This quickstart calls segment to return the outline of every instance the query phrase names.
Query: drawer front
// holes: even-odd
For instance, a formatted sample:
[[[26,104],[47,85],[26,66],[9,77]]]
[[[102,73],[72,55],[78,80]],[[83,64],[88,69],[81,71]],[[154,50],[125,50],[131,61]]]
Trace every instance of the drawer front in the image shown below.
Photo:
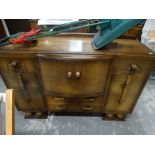
[[[52,58],[47,59],[43,57],[38,57],[39,71],[43,88],[45,93],[47,93],[72,96],[82,96],[80,95],[87,96],[100,95],[104,93],[109,76],[111,65],[111,61],[109,60],[104,60],[100,61],[94,60],[87,60],[83,55],[83,59],[71,61],[69,57],[67,60],[58,59],[59,60]]]
[[[99,112],[99,113],[101,112],[101,108],[103,99],[103,97],[91,98],[92,97],[88,98],[78,99],[79,98],[73,99],[69,99],[57,97],[47,97],[47,106],[49,111],[54,112]]]

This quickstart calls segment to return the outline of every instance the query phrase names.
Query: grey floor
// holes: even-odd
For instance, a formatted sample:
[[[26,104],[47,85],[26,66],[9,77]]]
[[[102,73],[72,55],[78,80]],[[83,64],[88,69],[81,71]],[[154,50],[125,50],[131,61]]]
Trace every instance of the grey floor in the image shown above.
[[[141,134],[139,135],[151,134],[155,134],[155,80],[153,80],[149,79],[139,100],[131,116],[130,114],[126,120],[127,121],[102,121],[101,117],[93,117],[71,116],[53,116],[53,115],[44,120],[32,119],[24,119],[23,117],[23,113],[18,111],[16,111],[16,127],[15,125],[16,130],[16,134],[19,135],[49,134],[54,135],[82,135],[80,134],[87,135],[113,135],[117,134],[121,135],[125,134],[130,135],[134,135]],[[0,81],[0,92],[4,92],[5,91],[5,87],[1,80]]]

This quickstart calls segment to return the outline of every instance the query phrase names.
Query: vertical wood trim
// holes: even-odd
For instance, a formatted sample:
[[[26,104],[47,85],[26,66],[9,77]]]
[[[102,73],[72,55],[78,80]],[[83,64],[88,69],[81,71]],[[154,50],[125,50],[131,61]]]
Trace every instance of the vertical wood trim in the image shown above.
[[[7,89],[6,92],[6,130],[5,128],[6,132],[6,135],[13,135],[15,132],[15,99],[14,90],[12,89]]]
[[[104,109],[106,102],[107,97],[109,90],[109,86],[111,81],[111,77],[113,66],[113,61],[112,59],[110,69],[107,81],[105,93],[102,106],[102,115],[104,113]]]

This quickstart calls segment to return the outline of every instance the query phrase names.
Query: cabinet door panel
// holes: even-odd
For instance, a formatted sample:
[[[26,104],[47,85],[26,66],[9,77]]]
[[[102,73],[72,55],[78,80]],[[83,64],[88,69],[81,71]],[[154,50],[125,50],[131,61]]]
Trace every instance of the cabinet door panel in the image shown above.
[[[39,88],[35,87],[36,88],[29,87],[28,90],[30,98],[30,100],[28,101],[26,100],[22,89],[18,87],[19,88],[14,88],[15,92],[16,97],[15,95],[16,105],[17,109],[25,112],[36,112],[38,111],[43,112],[47,111],[46,107],[42,99],[42,97],[40,93]]]
[[[64,61],[63,59],[54,59],[51,55],[51,59],[40,58],[38,59],[39,69],[41,79],[43,88],[45,93],[51,93],[67,95],[79,96],[81,95],[86,96],[90,96],[98,94],[102,94],[104,93],[107,82],[108,77],[110,72],[111,62],[110,60],[104,60],[100,61],[94,60],[85,60],[85,56],[80,60],[76,60],[72,61],[72,60],[68,58],[68,59]]]
[[[122,113],[128,113],[132,112],[133,109],[142,90],[147,80],[147,78],[151,70],[153,63],[151,62],[145,61],[147,62],[133,61],[131,62],[127,60],[125,61],[124,59],[124,63],[120,62],[121,67],[120,65],[119,67],[119,62],[117,62],[118,64],[114,66],[114,70],[112,72],[111,78],[107,95],[106,100],[103,111],[106,113],[110,112],[111,113],[117,114]],[[128,71],[123,70],[119,70],[129,66],[129,64],[135,63],[138,62],[137,64],[139,67],[139,71],[132,74],[127,74]]]
[[[8,71],[3,71],[2,69],[1,74],[2,76],[7,87],[7,88],[11,88],[15,90],[15,98],[16,102],[15,103],[18,110],[25,111],[29,111],[33,112],[40,111],[45,111],[47,110],[42,98],[38,81],[36,73],[25,72],[21,72],[20,76],[18,73],[17,73],[13,71],[12,72]]]
[[[80,94],[81,90],[84,95],[91,94],[100,94],[105,93],[105,90],[106,86],[110,71],[111,62],[109,61],[91,61],[85,62],[87,61],[80,61],[82,62],[77,62],[75,65],[74,71],[75,75],[76,73],[80,73],[80,78],[78,79],[75,78],[74,85],[75,89],[75,93]]]

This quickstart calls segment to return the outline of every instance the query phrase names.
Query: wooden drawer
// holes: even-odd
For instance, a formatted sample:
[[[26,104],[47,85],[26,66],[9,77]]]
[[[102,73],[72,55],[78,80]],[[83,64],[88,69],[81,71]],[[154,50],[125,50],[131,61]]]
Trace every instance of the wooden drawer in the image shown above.
[[[47,107],[49,111],[56,112],[64,112],[62,111],[67,112],[101,112],[101,108],[103,99],[103,97],[89,98],[84,98],[78,99],[80,98],[69,99],[65,98],[55,97],[48,96],[47,99]]]

